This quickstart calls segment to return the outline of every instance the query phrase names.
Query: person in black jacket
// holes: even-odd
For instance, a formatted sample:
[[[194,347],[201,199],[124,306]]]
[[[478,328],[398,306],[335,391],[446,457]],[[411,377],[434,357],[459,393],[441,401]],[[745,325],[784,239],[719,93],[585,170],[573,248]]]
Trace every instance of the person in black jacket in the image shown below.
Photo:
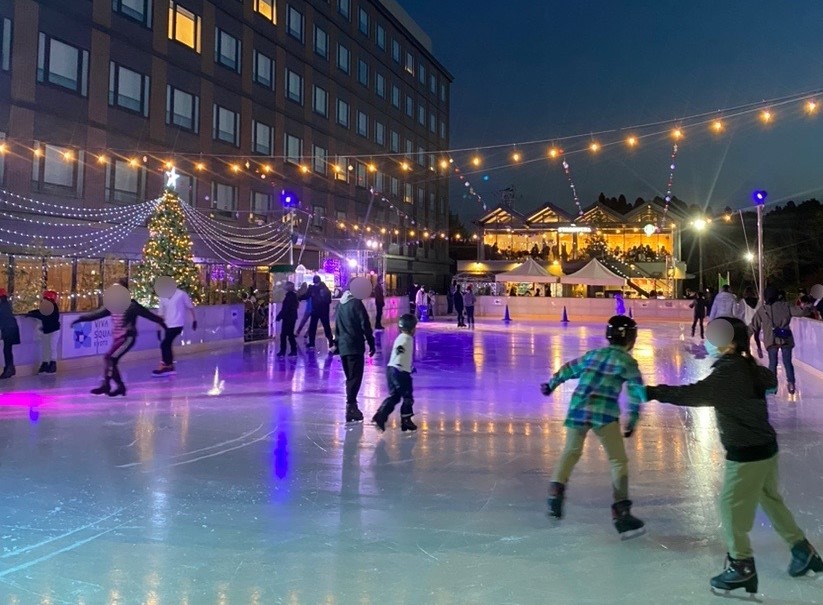
[[[57,305],[57,293],[50,290],[43,293],[40,308],[29,311],[25,316],[40,321],[42,334],[41,341],[41,354],[42,362],[37,373],[56,373],[57,345],[61,326],[59,309]]]
[[[0,337],[3,341],[4,365],[4,370],[0,375],[0,379],[7,379],[16,375],[13,353],[13,346],[20,344],[20,338],[19,327],[13,313],[12,306],[8,299],[6,289],[0,288]]]
[[[126,395],[127,390],[119,370],[119,362],[135,344],[137,335],[137,323],[138,317],[143,317],[159,325],[165,330],[166,326],[162,317],[156,315],[132,299],[124,313],[113,313],[105,308],[79,317],[72,323],[72,327],[80,323],[92,322],[110,316],[112,320],[112,343],[110,348],[104,356],[104,373],[102,385],[90,391],[95,395],[106,395],[113,397]],[[123,287],[128,288],[128,281],[123,279],[118,282]],[[115,383],[116,388],[112,391],[111,382]]]
[[[320,277],[316,275],[313,279],[313,285],[309,287],[305,294],[299,297],[299,300],[311,300],[312,309],[308,332],[309,341],[307,345],[309,349],[315,348],[315,344],[318,322],[322,324],[330,349],[334,346],[334,342],[330,322],[330,307],[332,298],[330,290],[322,281]]]
[[[794,577],[804,575],[809,571],[823,572],[823,561],[808,541],[781,497],[778,482],[778,445],[775,431],[769,422],[766,392],[776,387],[777,379],[773,372],[757,364],[751,355],[748,328],[740,319],[727,317],[716,320],[731,323],[733,338],[728,345],[717,346],[712,343],[713,323],[709,327],[709,340],[707,347],[718,357],[709,376],[700,382],[684,386],[647,386],[647,399],[694,407],[714,407],[721,441],[727,452],[721,498],[721,516],[728,549],[726,570],[711,579],[711,587],[722,590],[743,588],[750,593],[757,593],[758,582],[752,547],[748,535],[754,524],[757,505],[761,506],[779,535],[790,545],[792,557],[788,571]]]
[[[299,302],[295,289],[294,283],[290,282],[285,283],[286,294],[282,303],[282,307],[276,318],[277,321],[281,321],[280,346],[278,357],[284,357],[286,354],[286,344],[288,339],[290,346],[289,357],[297,356],[297,345],[295,335],[295,327],[298,317]]]
[[[370,357],[375,355],[375,342],[367,310],[362,301],[354,297],[351,291],[346,291],[343,295],[337,311],[335,326],[336,345],[337,351],[341,358],[346,379],[346,422],[359,422],[363,420],[363,415],[358,406],[357,398],[362,382],[365,364],[364,357],[366,349],[364,344],[368,343]]]
[[[701,292],[697,292],[689,307],[694,309],[694,318],[691,332],[691,336],[694,338],[695,334],[698,322],[700,326],[700,338],[705,339],[704,322],[707,312],[707,306],[704,294]]]
[[[379,276],[373,290],[373,294],[375,301],[376,312],[374,330],[383,330],[382,321],[383,310],[385,306],[385,294],[383,284],[383,278]]]
[[[454,295],[454,308],[456,312],[457,316],[457,327],[465,327],[464,318],[464,297],[460,285],[456,285]]]

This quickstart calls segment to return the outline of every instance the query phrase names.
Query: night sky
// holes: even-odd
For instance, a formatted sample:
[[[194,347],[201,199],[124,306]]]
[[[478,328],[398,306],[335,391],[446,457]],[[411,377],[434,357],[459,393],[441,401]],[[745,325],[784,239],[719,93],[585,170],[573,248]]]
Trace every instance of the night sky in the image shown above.
[[[435,56],[452,72],[451,145],[455,149],[553,138],[659,121],[823,88],[823,4],[817,0],[800,0],[788,3],[748,0],[594,0],[558,2],[553,0],[474,0],[402,0],[402,5],[432,38]],[[764,127],[756,114],[731,120],[720,137],[705,126],[685,130],[675,170],[673,194],[682,200],[716,208],[748,206],[752,189],[768,189],[770,203],[823,195],[823,94],[817,117],[808,117],[801,102],[773,108],[774,124]],[[583,207],[594,202],[601,191],[611,197],[624,193],[629,200],[666,194],[672,137],[663,135],[644,139],[633,152],[622,144],[594,155],[585,151],[568,157]],[[512,147],[492,153],[484,152],[481,172],[468,178],[490,208],[498,203],[498,191],[513,184],[518,193],[517,210],[529,211],[548,200],[568,210],[575,209],[571,192],[559,162],[541,161],[515,167],[506,166]],[[463,199],[460,183],[455,179],[450,201],[464,220],[476,218],[483,210],[477,201]],[[548,145],[521,148],[524,161],[545,155]],[[595,137],[599,143],[625,139],[625,133]],[[467,154],[455,154],[464,168],[471,169]],[[587,146],[587,140],[561,146],[568,150]]]

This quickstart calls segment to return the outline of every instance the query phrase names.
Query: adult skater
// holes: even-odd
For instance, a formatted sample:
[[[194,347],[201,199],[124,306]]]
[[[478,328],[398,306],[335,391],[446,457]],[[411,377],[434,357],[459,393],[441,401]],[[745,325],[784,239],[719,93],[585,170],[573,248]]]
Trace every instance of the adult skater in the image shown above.
[[[60,315],[57,303],[57,292],[49,290],[42,293],[42,301],[40,307],[26,313],[26,317],[34,319],[40,322],[41,342],[41,364],[38,370],[38,374],[47,373],[56,373],[57,346],[60,333]]]
[[[708,317],[710,321],[720,317],[738,317],[739,311],[737,298],[730,290],[730,285],[724,285],[719,293],[714,298],[711,304],[711,308]]]
[[[311,298],[307,298],[305,301],[303,315],[295,333],[299,337],[304,327],[309,321],[312,313]],[[304,282],[296,293],[298,301],[303,300],[303,296],[308,290],[308,285]]]
[[[318,324],[321,323],[328,342],[329,350],[333,347],[334,341],[330,323],[330,308],[332,297],[329,289],[319,276],[315,275],[313,279],[313,285],[309,287],[305,294],[298,298],[301,300],[310,300],[312,309],[308,332],[309,341],[307,347],[309,349],[314,349]]]
[[[464,314],[464,297],[460,285],[456,285],[454,295],[454,308],[457,315],[457,327],[465,327],[463,312]]]
[[[473,329],[475,326],[475,319],[474,314],[475,310],[476,298],[474,294],[472,285],[467,285],[466,291],[463,295],[463,302],[465,307],[466,317],[466,323],[469,328]]]
[[[541,385],[541,392],[548,397],[562,383],[571,379],[580,379],[573,394],[565,423],[567,431],[565,448],[555,469],[549,489],[549,516],[562,519],[566,485],[582,453],[587,434],[591,429],[597,435],[610,461],[613,493],[612,517],[615,527],[623,538],[640,535],[645,523],[631,515],[628,484],[628,461],[623,440],[633,434],[639,418],[640,405],[646,398],[643,382],[636,360],[630,354],[637,338],[637,323],[627,316],[614,316],[609,321],[606,329],[607,347],[593,350],[581,357],[567,363],[546,383]],[[630,414],[625,431],[621,432],[619,398],[624,383],[627,383]]]
[[[193,303],[188,293],[176,286],[172,281],[168,279],[168,284],[158,285],[159,304],[158,315],[163,318],[166,328],[161,343],[161,354],[162,358],[160,367],[152,372],[156,376],[172,375],[176,373],[174,360],[173,345],[175,340],[182,334],[186,321],[186,316],[190,317],[192,330],[196,332],[198,324]]]
[[[452,282],[447,290],[446,298],[447,302],[447,315],[451,315],[454,310],[454,304],[455,284],[456,283]]]
[[[426,289],[422,286],[420,286],[415,295],[415,308],[416,314],[418,321],[422,319],[423,308],[426,308],[428,314],[427,297]]]
[[[137,323],[138,317],[143,317],[157,324],[165,329],[166,327],[162,317],[156,315],[141,305],[135,300],[117,301],[126,303],[116,306],[125,308],[122,312],[115,309],[115,313],[106,308],[82,316],[71,323],[72,327],[80,323],[92,322],[110,316],[112,320],[112,342],[108,351],[104,356],[104,372],[102,384],[90,391],[95,395],[107,395],[111,397],[126,396],[127,390],[119,370],[119,362],[134,345],[137,337]],[[125,295],[129,297],[128,288],[128,282],[126,278],[119,280],[118,285],[126,289]],[[116,388],[112,390],[111,385],[113,381]]]
[[[374,330],[384,330],[382,323],[383,310],[385,306],[385,294],[383,286],[383,280],[382,276],[379,276],[374,287],[373,292],[375,303],[376,312]]]
[[[769,423],[766,392],[776,387],[777,381],[774,372],[756,364],[750,353],[748,328],[740,319],[730,317],[721,319],[729,323],[730,343],[719,347],[713,344],[713,324],[709,325],[710,336],[707,347],[717,359],[708,377],[694,384],[683,386],[651,386],[647,388],[648,399],[692,407],[714,407],[721,441],[726,451],[723,487],[720,500],[722,524],[728,551],[725,570],[710,580],[712,588],[724,590],[743,588],[750,593],[757,593],[758,581],[752,547],[748,535],[754,524],[757,505],[761,506],[778,534],[790,545],[792,558],[787,572],[794,577],[804,575],[809,571],[823,572],[823,562],[795,521],[780,495],[778,480],[778,445],[775,431]],[[723,334],[721,327],[714,333]]]
[[[699,322],[700,330],[700,338],[703,339],[705,338],[704,322],[707,308],[705,296],[702,292],[697,292],[689,307],[693,309],[693,322],[691,332],[691,336],[695,338],[696,328]]]
[[[297,356],[297,344],[294,331],[298,316],[299,303],[295,288],[294,283],[286,281],[285,286],[286,293],[280,310],[276,317],[276,321],[281,321],[280,346],[277,357],[286,357],[286,345],[288,340],[290,347],[289,357]]]
[[[8,379],[16,375],[16,371],[14,363],[13,347],[21,343],[20,338],[19,327],[13,313],[12,306],[8,298],[7,292],[4,288],[0,288],[0,337],[3,341],[4,369],[0,376],[0,380]]]
[[[398,403],[402,400],[401,412],[401,431],[417,431],[417,426],[411,421],[414,414],[413,407],[413,393],[412,370],[414,342],[413,338],[417,322],[413,314],[405,314],[399,318],[398,326],[400,331],[392,346],[392,351],[387,370],[387,377],[390,394],[382,403],[372,419],[380,431],[385,431],[385,425],[390,415]]]
[[[367,311],[362,301],[354,296],[348,289],[343,295],[337,311],[335,326],[335,345],[341,358],[346,379],[346,422],[359,422],[363,420],[363,415],[358,406],[357,398],[362,382],[365,364],[364,355],[366,351],[365,344],[369,346],[369,357],[373,357],[375,353],[375,341]]]
[[[626,309],[624,299],[622,293],[618,292],[614,295],[615,303],[615,315],[626,315]]]

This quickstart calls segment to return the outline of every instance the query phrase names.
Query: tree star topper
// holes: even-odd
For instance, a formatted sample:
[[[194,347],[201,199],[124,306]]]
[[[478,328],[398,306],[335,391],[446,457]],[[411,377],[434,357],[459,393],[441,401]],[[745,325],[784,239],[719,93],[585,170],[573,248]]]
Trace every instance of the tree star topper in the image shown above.
[[[179,176],[176,172],[176,168],[172,167],[169,171],[165,172],[166,179],[166,189],[174,191],[176,188],[177,181]]]

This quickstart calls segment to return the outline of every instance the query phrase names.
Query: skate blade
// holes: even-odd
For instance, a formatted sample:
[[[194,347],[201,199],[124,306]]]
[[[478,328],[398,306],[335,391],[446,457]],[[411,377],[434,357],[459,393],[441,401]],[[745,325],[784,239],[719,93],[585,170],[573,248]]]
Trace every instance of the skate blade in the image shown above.
[[[762,603],[765,601],[756,593],[736,593],[731,590],[727,590],[711,587],[710,589],[713,595],[718,597],[754,603]]]
[[[640,537],[646,534],[647,531],[645,527],[635,530],[631,530],[620,534],[621,541],[629,540]]]

